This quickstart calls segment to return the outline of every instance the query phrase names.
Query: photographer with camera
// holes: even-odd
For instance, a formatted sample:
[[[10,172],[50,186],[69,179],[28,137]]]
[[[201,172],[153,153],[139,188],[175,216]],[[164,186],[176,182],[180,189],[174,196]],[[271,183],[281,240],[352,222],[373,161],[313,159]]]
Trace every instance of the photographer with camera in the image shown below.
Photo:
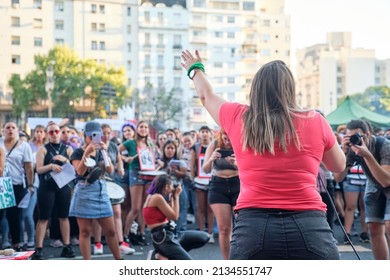
[[[335,173],[336,181],[344,178],[349,167],[357,163],[360,163],[367,178],[364,200],[366,215],[365,221],[368,225],[369,233],[371,237],[372,248],[373,254],[375,259],[385,260],[389,259],[390,218],[390,141],[382,137],[376,137],[371,134],[368,124],[362,120],[352,120],[347,125],[346,134],[342,141],[342,149],[347,156],[347,167],[342,173]]]
[[[69,162],[69,159],[72,153],[72,148],[64,144],[60,143],[60,128],[56,123],[51,122],[47,125],[46,132],[49,137],[49,141],[37,151],[36,160],[36,169],[39,176],[38,200],[37,201],[39,217],[36,228],[36,247],[35,252],[32,258],[35,260],[43,260],[43,243],[49,218],[51,218],[53,209],[55,207],[59,221],[61,234],[64,245],[61,257],[71,258],[76,257],[70,243],[70,226],[68,216],[71,197],[71,192],[69,184],[60,189],[51,176],[51,172],[58,173],[62,171],[62,165]]]
[[[183,260],[191,260],[192,258],[188,253],[189,250],[204,246],[208,242],[209,238],[207,233],[198,231],[187,231],[178,237],[175,232],[175,227],[169,220],[176,221],[179,217],[180,206],[179,203],[179,197],[182,191],[182,184],[174,184],[174,181],[167,175],[158,175],[152,182],[147,192],[147,197],[142,211],[144,220],[146,224],[151,230],[151,236],[156,254],[154,255],[158,259]]]

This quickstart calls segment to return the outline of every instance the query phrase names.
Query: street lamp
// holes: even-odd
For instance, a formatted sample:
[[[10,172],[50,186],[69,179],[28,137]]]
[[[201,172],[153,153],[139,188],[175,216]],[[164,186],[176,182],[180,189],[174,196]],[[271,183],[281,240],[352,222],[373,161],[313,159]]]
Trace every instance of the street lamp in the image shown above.
[[[51,61],[47,67],[46,70],[46,80],[45,89],[48,95],[48,118],[52,118],[52,92],[54,88],[54,75],[53,62]]]

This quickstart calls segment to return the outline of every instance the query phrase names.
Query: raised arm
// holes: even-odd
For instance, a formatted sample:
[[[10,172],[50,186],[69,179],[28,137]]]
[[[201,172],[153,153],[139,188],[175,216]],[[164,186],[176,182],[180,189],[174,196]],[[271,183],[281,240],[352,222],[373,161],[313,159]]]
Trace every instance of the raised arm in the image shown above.
[[[225,101],[223,98],[213,92],[212,86],[206,77],[204,67],[202,63],[202,60],[197,49],[195,52],[195,58],[189,50],[182,51],[182,61],[181,65],[187,72],[188,77],[193,80],[196,91],[202,103],[213,119],[219,126],[219,111],[221,106]]]

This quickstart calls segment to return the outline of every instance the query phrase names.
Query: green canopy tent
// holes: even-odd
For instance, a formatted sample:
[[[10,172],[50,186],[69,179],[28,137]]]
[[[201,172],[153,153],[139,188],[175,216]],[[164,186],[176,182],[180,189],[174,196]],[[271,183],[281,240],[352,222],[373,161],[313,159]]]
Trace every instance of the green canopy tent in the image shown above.
[[[390,127],[390,118],[376,113],[364,108],[357,103],[352,100],[347,96],[343,102],[332,112],[326,116],[326,118],[332,127],[336,127],[339,125],[346,124],[353,119],[363,119],[369,122],[375,126],[382,127]]]

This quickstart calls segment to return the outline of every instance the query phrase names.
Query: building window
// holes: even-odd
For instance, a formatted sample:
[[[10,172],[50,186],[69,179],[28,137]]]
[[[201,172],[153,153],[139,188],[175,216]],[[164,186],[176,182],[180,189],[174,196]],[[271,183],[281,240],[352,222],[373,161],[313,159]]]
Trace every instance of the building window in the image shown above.
[[[174,34],[173,41],[173,48],[181,49],[182,47],[182,36],[177,34],[175,36]]]
[[[97,30],[97,23],[92,22],[91,25],[91,31],[96,32]]]
[[[100,41],[99,46],[100,46],[100,50],[105,50],[106,48],[105,42],[104,41]]]
[[[11,44],[14,45],[20,45],[20,36],[12,36],[11,39]]]
[[[42,43],[43,41],[41,37],[34,37],[34,46],[37,47],[42,47],[43,43]]]
[[[42,0],[34,0],[33,3],[33,7],[37,9],[41,9],[42,7]]]
[[[215,37],[218,38],[222,38],[223,37],[223,33],[219,31],[216,31],[215,33]]]
[[[132,86],[132,79],[130,78],[128,78],[127,82],[127,86],[130,87]]]
[[[20,55],[12,55],[12,61],[11,59],[12,63],[13,64],[20,64],[21,62],[21,60]]]
[[[164,22],[164,17],[162,12],[159,12],[158,15],[158,22],[159,24],[163,24]]]
[[[145,68],[150,68],[151,67],[150,60],[151,62],[151,58],[149,54],[148,54],[146,55],[145,56]]]
[[[105,32],[105,24],[104,23],[100,23],[99,26],[99,31],[101,32]]]
[[[267,42],[270,41],[271,37],[270,34],[263,34],[262,36],[262,40],[263,42]]]
[[[127,16],[131,16],[131,7],[127,7]]]
[[[56,38],[55,41],[56,44],[60,45],[64,45],[64,39],[58,38]]]
[[[159,76],[158,79],[158,87],[160,88],[164,87],[164,78],[161,76]]]
[[[228,16],[227,19],[227,23],[235,23],[235,17],[231,16]]]
[[[92,41],[91,44],[91,50],[97,50],[97,42],[96,41]]]
[[[233,77],[228,77],[227,79],[227,83],[230,84],[234,84],[235,82],[235,78]]]
[[[195,7],[204,7],[205,5],[205,0],[194,0],[193,5]]]
[[[262,49],[261,51],[261,55],[266,56],[270,56],[271,52],[270,53],[270,49]]]
[[[20,27],[20,18],[18,17],[11,17],[11,26],[14,27]]]
[[[181,77],[174,77],[174,88],[181,88]]]
[[[34,18],[33,21],[33,28],[40,29],[42,28],[42,19],[40,19]]]
[[[150,45],[151,43],[151,38],[150,33],[145,33],[145,45]]]
[[[231,92],[230,92],[228,93],[227,94],[227,99],[230,101],[235,101],[235,93]]]
[[[19,8],[20,2],[19,0],[13,0],[11,1],[12,7],[13,8]]]
[[[228,32],[227,34],[227,38],[232,38],[230,39],[235,38],[235,33],[233,32]]]
[[[179,56],[174,56],[174,70],[180,70],[181,68],[181,57]]]
[[[62,1],[55,1],[55,10],[61,12],[65,11],[64,10],[64,2]]]
[[[105,6],[103,5],[99,5],[99,11],[101,14],[105,14]]]
[[[97,5],[95,4],[91,4],[91,13],[96,13],[97,11]]]
[[[130,34],[131,34],[131,29],[132,31],[131,25],[127,25],[127,33]]]
[[[268,27],[270,26],[270,20],[266,19],[267,20],[263,20],[263,26]]]
[[[157,41],[158,45],[163,45],[164,43],[164,36],[165,35],[161,34],[156,35],[158,36],[158,43]]]
[[[144,19],[145,23],[150,23],[150,12],[149,11],[145,11],[144,15]]]
[[[132,64],[131,60],[128,60],[127,63],[127,69],[130,70],[131,70],[132,66]]]
[[[164,56],[162,55],[158,55],[158,59],[157,64],[158,68],[164,68]]]
[[[213,20],[215,21],[213,22],[223,22],[223,17],[221,16],[214,16]]]
[[[132,47],[131,43],[127,43],[127,52],[131,52]]]
[[[214,67],[217,68],[222,68],[223,67],[223,63],[221,62],[214,62]]]
[[[255,9],[255,4],[254,2],[244,1],[243,4],[243,10],[246,11],[254,11]]]
[[[64,30],[64,21],[62,20],[56,20],[55,23],[55,29],[58,30]]]

